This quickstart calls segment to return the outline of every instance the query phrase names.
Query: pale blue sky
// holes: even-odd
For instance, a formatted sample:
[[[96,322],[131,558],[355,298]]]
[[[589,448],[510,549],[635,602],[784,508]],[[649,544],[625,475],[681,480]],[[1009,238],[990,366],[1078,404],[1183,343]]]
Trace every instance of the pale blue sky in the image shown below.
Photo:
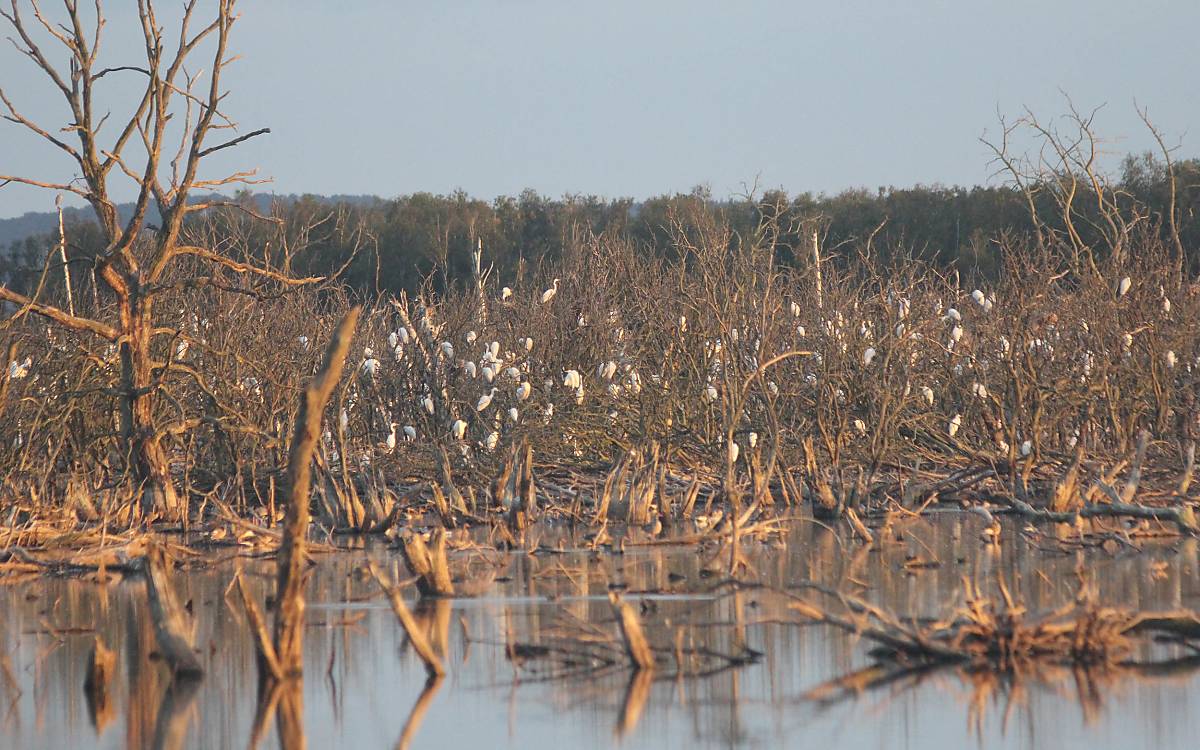
[[[975,184],[988,180],[988,154],[977,138],[987,129],[994,133],[996,110],[1015,116],[1025,104],[1047,118],[1064,110],[1061,88],[1083,109],[1107,103],[1097,123],[1113,152],[1140,151],[1152,145],[1134,112],[1135,99],[1168,134],[1184,140],[1183,156],[1198,152],[1187,131],[1200,113],[1196,81],[1200,3],[1193,0],[1040,0],[865,2],[653,2],[540,0],[415,2],[372,0],[243,0],[231,47],[244,58],[228,71],[228,109],[246,130],[268,126],[274,133],[227,153],[212,167],[258,166],[276,192],[372,193],[384,196],[461,188],[484,199],[529,188],[554,196],[570,192],[641,198],[707,183],[718,197],[735,194],[749,181],[794,192],[921,183]],[[71,177],[70,164],[55,150],[0,122],[0,172],[58,180]],[[17,105],[56,128],[66,123],[65,112],[28,65],[7,46],[0,53],[0,83]],[[128,2],[109,2],[107,64],[134,63],[139,53]],[[11,186],[0,191],[0,217],[53,208],[53,196]]]

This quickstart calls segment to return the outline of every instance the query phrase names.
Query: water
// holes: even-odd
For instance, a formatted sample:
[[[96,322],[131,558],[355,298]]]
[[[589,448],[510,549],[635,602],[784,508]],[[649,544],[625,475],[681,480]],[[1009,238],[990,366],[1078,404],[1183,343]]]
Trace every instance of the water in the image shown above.
[[[391,611],[361,567],[369,555],[399,579],[405,575],[397,553],[380,545],[319,557],[310,582],[303,690],[304,727],[310,747],[392,747],[407,739],[413,747],[846,747],[865,748],[1054,747],[1121,748],[1190,746],[1200,731],[1200,683],[1194,673],[1150,679],[1086,674],[1058,668],[1019,682],[947,671],[929,673],[837,701],[815,701],[812,688],[868,664],[868,644],[826,626],[795,624],[784,599],[768,590],[712,590],[721,575],[701,575],[713,547],[628,545],[624,554],[594,554],[565,529],[536,529],[544,549],[535,555],[460,549],[453,560],[477,572],[492,565],[500,578],[482,597],[422,606],[416,613],[446,658],[448,676],[422,696],[426,676]],[[44,578],[0,587],[0,748],[245,747],[250,740],[257,698],[254,652],[235,592],[227,589],[238,566],[261,603],[273,587],[271,564],[225,549],[176,577],[183,600],[191,599],[206,672],[200,683],[169,691],[165,668],[155,660],[141,582],[133,579],[102,587],[80,579]],[[907,523],[881,553],[845,546],[826,529],[806,519],[791,523],[781,541],[746,545],[752,578],[777,588],[808,581],[855,587],[864,597],[905,614],[942,615],[966,576],[987,583],[1001,573],[1033,611],[1052,609],[1075,596],[1078,569],[1094,580],[1101,601],[1146,609],[1200,608],[1196,540],[1170,540],[1135,551],[1121,544],[1072,552],[1044,539],[1026,540],[1008,523],[999,551],[979,542],[980,519],[955,512]],[[623,667],[562,676],[563,668],[536,658],[517,668],[506,656],[506,643],[553,644],[556,636],[578,638],[590,622],[601,633],[616,632],[606,593],[614,584],[641,608],[651,643],[669,646],[679,631],[688,643],[726,654],[738,653],[742,643],[762,654],[757,662],[699,677],[634,681]],[[93,721],[83,687],[88,653],[96,633],[118,654],[110,704]],[[276,746],[273,724],[262,746]],[[410,720],[410,711],[419,701],[426,710]]]

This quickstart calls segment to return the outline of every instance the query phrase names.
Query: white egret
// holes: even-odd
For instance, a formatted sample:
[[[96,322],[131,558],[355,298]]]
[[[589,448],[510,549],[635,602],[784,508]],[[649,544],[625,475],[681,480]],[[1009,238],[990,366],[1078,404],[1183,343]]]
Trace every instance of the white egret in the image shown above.
[[[464,373],[470,378],[474,379],[477,375],[477,367],[475,361],[468,361],[464,363]]]
[[[401,328],[397,330],[399,338],[401,344],[408,344],[410,340],[410,335],[409,331],[406,326]]]
[[[718,396],[718,392],[716,386],[709,384],[705,389],[705,395],[706,401],[710,402],[714,402]]]
[[[433,415],[434,411],[434,402],[430,396],[425,396],[422,401],[422,405],[425,410],[428,414]]]
[[[952,341],[956,342],[960,341],[962,337],[964,332],[962,327],[956,324],[951,331],[951,337]]]
[[[506,286],[502,288],[501,295],[501,300],[508,300],[512,296],[513,292],[511,288]]]
[[[1121,279],[1118,285],[1118,297],[1122,297],[1127,294],[1131,287],[1131,278],[1127,276]]]
[[[440,345],[440,349],[443,355],[448,359],[452,359],[454,356],[454,348],[451,342],[447,341],[443,341]]]
[[[961,322],[962,318],[961,313],[957,309],[953,308],[949,308],[946,313],[945,320],[952,320],[957,322]]]
[[[584,396],[585,392],[583,387],[584,386],[580,385],[575,388],[575,404],[582,404],[584,400]]]
[[[961,425],[962,421],[961,414],[955,414],[953,418],[949,422],[948,429],[948,433],[951,438],[955,437]]]
[[[563,383],[564,387],[573,388],[577,388],[581,387],[582,383],[581,377],[578,371],[574,369],[570,369],[563,372]]]
[[[1174,368],[1177,362],[1177,358],[1175,352],[1169,349],[1165,356],[1166,362],[1168,368]]]
[[[736,463],[740,453],[740,447],[736,442],[730,441],[728,449],[729,458],[731,463]]]
[[[1164,314],[1168,314],[1171,312],[1172,304],[1169,298],[1164,296],[1162,299],[1162,310]]]
[[[541,304],[547,304],[552,300],[557,293],[558,289],[559,279],[555,277],[551,287],[546,289],[542,294],[541,299]]]
[[[927,405],[932,406],[934,402],[934,392],[931,387],[926,386],[922,386],[920,390],[923,398],[927,403]]]
[[[492,341],[489,346],[488,353],[493,362],[500,362],[499,355],[501,346],[498,341]]]
[[[481,412],[487,409],[491,404],[497,390],[494,386],[490,392],[480,396],[475,406],[476,412]]]
[[[610,360],[601,367],[599,376],[606,380],[611,380],[614,376],[617,370],[617,365],[615,361]]]
[[[14,380],[23,379],[28,376],[32,365],[32,358],[28,355],[21,363],[13,362],[9,364],[9,379]]]
[[[793,301],[790,304],[790,311],[794,318],[800,318],[802,311],[800,306],[797,302]]]
[[[498,443],[499,438],[499,434],[497,431],[493,431],[485,438],[485,447],[488,452],[494,451]]]
[[[495,370],[492,365],[488,365],[483,367],[482,371],[482,375],[486,382],[491,383],[495,380]]]
[[[459,440],[463,439],[467,426],[466,422],[458,418],[453,424],[451,428],[451,434],[455,440]]]
[[[297,340],[303,349],[307,350],[309,347],[310,341],[308,337],[304,335],[299,336]]]
[[[756,447],[758,436],[757,432],[751,431],[748,435],[748,443],[750,448]]]
[[[395,449],[397,439],[396,430],[398,425],[394,422],[390,424],[390,431],[384,443],[385,450],[389,453]]]
[[[971,292],[971,297],[976,303],[982,307],[985,306],[986,298],[983,292],[978,289],[976,289]]]
[[[511,421],[515,423],[519,421],[519,413],[518,408],[512,407],[508,411],[508,415]]]
[[[864,366],[868,366],[871,364],[877,353],[873,347],[867,347],[863,353],[862,358]]]
[[[477,339],[477,335],[476,331],[470,329],[465,336],[465,340],[468,345],[473,344]]]
[[[1032,440],[1026,440],[1021,443],[1020,450],[1022,456],[1029,456],[1032,451]]]
[[[369,358],[364,360],[361,366],[362,373],[368,377],[374,377],[378,370],[380,364],[378,360],[373,358]]]
[[[521,371],[517,367],[513,367],[509,366],[511,367],[506,368],[503,373],[506,378],[513,380],[519,380],[521,376]]]
[[[403,432],[405,436],[406,441],[411,442],[415,441],[417,434],[415,427],[411,425],[405,425],[403,428]]]
[[[524,381],[519,384],[516,389],[516,394],[519,400],[523,401],[528,399],[530,395],[532,387],[528,381]]]
[[[339,425],[342,432],[345,432],[348,427],[349,419],[347,411],[344,408],[340,410],[339,419]]]
[[[861,435],[865,435],[867,430],[866,424],[862,419],[856,418],[853,423],[855,428]]]
[[[972,384],[972,393],[982,399],[986,399],[988,396],[988,391],[985,385],[977,382]]]
[[[389,347],[393,350],[399,346],[399,335],[394,331],[388,334],[388,343]]]

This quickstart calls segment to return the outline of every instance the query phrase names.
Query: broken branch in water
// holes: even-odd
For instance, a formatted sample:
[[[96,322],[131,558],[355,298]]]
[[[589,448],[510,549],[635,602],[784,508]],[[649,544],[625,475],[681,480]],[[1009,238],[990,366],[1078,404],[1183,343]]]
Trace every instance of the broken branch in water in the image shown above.
[[[170,564],[160,544],[149,542],[144,560],[144,572],[148,604],[157,642],[161,653],[175,674],[197,676],[204,673],[192,644],[192,636],[187,613],[178,601],[170,579]]]
[[[379,570],[372,560],[368,565],[371,574],[387,597],[409,640],[424,664],[427,672],[431,678],[439,677],[445,674],[441,662],[425,635],[420,629],[399,592],[391,583],[386,574]]]

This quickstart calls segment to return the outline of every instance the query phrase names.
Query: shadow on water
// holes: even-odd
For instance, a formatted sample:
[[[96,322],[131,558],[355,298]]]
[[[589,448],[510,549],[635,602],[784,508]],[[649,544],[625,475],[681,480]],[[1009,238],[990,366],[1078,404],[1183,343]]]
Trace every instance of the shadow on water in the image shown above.
[[[1099,604],[1150,610],[1200,609],[1196,539],[1181,539],[1104,549],[1074,549],[1007,525],[999,547],[979,542],[980,518],[950,512],[898,525],[877,550],[853,546],[818,524],[799,519],[779,538],[745,545],[754,587],[732,587],[709,564],[713,548],[630,541],[624,552],[594,551],[565,529],[540,527],[534,553],[503,553],[459,543],[455,564],[496,574],[493,586],[479,598],[410,601],[413,619],[447,669],[446,677],[428,677],[364,564],[371,558],[396,582],[409,576],[397,552],[380,545],[317,557],[309,585],[303,677],[262,688],[247,623],[231,581],[239,568],[251,594],[262,602],[273,590],[273,564],[230,552],[177,574],[178,594],[193,614],[204,677],[173,677],[158,653],[138,580],[101,585],[77,579],[49,578],[0,587],[0,747],[207,748],[274,746],[432,747],[484,743],[490,746],[769,747],[830,742],[852,746],[1087,746],[1091,748],[1183,745],[1200,731],[1200,653],[1161,639],[1122,662],[1089,667],[1041,663],[1003,670],[884,661],[872,657],[872,645],[855,634],[798,619],[786,595],[810,583],[848,592],[913,623],[948,617],[961,603],[964,578],[984,588],[1003,578],[1029,613],[1050,612],[1074,601],[1081,576],[1091,583]],[[652,669],[629,669],[608,595],[614,591],[637,613],[653,652]],[[95,676],[97,643],[115,653],[106,675]]]

